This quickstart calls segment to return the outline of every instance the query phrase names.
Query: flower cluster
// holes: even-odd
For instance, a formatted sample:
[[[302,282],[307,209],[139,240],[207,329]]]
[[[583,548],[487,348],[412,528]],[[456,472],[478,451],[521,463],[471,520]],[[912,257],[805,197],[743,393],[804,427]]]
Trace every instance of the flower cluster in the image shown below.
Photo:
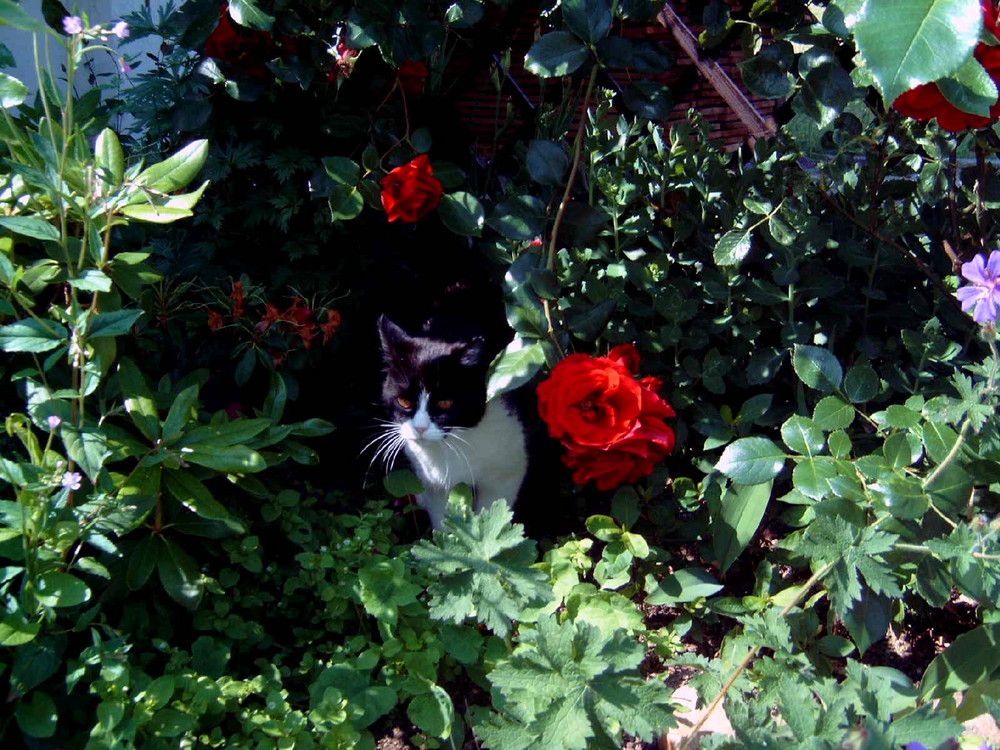
[[[421,154],[410,162],[392,170],[381,180],[382,191],[381,200],[390,222],[398,220],[409,223],[416,222],[437,207],[443,194],[443,185],[434,175],[429,159],[425,154]]]
[[[893,104],[894,108],[902,114],[921,121],[926,121],[936,118],[939,126],[944,129],[953,132],[984,127],[1000,118],[1000,100],[991,106],[988,117],[962,111],[949,101],[936,83],[931,82],[919,86],[899,96]],[[975,57],[994,81],[1000,84],[1000,48],[979,42],[974,52]],[[1000,28],[998,28],[998,11],[991,0],[981,0],[981,5],[985,29],[995,37],[1000,38]]]
[[[266,78],[269,74],[266,64],[276,58],[287,55],[292,56],[298,54],[298,42],[292,37],[281,35],[276,38],[267,32],[246,28],[234,23],[229,13],[228,2],[221,6],[218,24],[204,44],[206,55],[230,66],[237,72],[257,78]]]
[[[121,19],[109,28],[98,26],[91,28],[86,27],[83,19],[79,16],[67,16],[62,19],[63,32],[70,36],[79,35],[85,35],[92,38],[105,40],[112,35],[120,39],[126,39],[130,34],[128,23]]]
[[[962,275],[970,283],[958,289],[956,294],[964,311],[971,312],[975,321],[984,324],[996,324],[1000,311],[1000,250],[993,250],[988,257],[981,253],[976,255],[972,261],[962,264]]]
[[[560,439],[566,450],[562,462],[573,471],[573,480],[581,485],[593,479],[600,490],[610,490],[648,475],[674,449],[675,441],[674,432],[663,420],[676,415],[674,411],[657,393],[663,383],[654,377],[637,378],[639,352],[629,344],[615,347],[606,357],[594,357],[583,354],[570,355],[557,364],[550,376],[538,386],[539,411],[552,437]]]
[[[225,300],[228,309],[223,311],[208,309],[207,314],[207,325],[214,333],[229,328],[239,332],[252,346],[266,350],[275,367],[284,365],[290,353],[298,348],[311,349],[316,341],[323,345],[329,344],[342,322],[341,314],[335,309],[309,306],[300,296],[293,297],[292,302],[283,308],[262,298],[256,293],[248,297],[243,281],[234,281],[232,290]]]

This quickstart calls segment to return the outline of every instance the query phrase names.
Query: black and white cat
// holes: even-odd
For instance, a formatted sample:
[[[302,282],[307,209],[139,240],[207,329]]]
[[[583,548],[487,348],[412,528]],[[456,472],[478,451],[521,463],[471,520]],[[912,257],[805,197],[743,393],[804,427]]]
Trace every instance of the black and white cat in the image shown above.
[[[386,457],[389,464],[404,450],[425,488],[416,501],[428,512],[433,528],[440,528],[445,515],[450,489],[462,482],[472,487],[476,512],[501,499],[513,508],[528,469],[528,452],[526,432],[511,398],[503,396],[487,401],[487,370],[492,359],[506,341],[497,340],[496,332],[478,323],[474,314],[455,306],[455,299],[469,298],[468,290],[459,290],[449,309],[435,311],[418,334],[410,334],[386,316],[381,317],[378,324],[385,370],[381,399],[390,418],[378,439],[376,455]]]

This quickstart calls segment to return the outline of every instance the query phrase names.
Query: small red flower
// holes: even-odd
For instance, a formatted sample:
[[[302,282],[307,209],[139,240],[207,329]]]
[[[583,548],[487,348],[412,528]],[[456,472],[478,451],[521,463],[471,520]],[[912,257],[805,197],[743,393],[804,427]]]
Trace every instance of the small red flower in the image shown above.
[[[320,329],[323,335],[322,344],[326,345],[333,337],[341,324],[342,320],[340,313],[336,310],[330,309],[326,309],[326,318],[324,323],[320,324]]]
[[[439,203],[443,194],[443,188],[439,180],[433,176],[433,171],[427,156],[422,154],[407,164],[393,169],[381,180],[382,190],[382,203],[390,222],[398,219],[407,223],[413,223],[430,213]]]
[[[212,331],[216,331],[220,329],[224,326],[224,320],[222,315],[215,311],[208,311],[208,326]]]
[[[273,325],[281,320],[282,314],[278,307],[271,303],[265,303],[265,312],[260,321],[256,324],[255,329],[258,333],[266,333]]]
[[[245,299],[242,281],[233,282],[233,289],[229,297],[233,300],[233,318],[237,320],[241,319],[245,313],[244,306]]]

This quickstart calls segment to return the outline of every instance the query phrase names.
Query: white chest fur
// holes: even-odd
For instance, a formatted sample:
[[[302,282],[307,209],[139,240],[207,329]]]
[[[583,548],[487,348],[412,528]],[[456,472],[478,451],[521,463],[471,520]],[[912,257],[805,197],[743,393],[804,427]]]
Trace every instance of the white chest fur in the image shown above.
[[[501,498],[512,507],[527,470],[526,438],[521,423],[500,398],[488,403],[483,418],[475,427],[455,429],[441,436],[407,439],[406,450],[415,470],[425,487],[425,492],[418,497],[418,503],[428,511],[433,526],[438,529],[446,511],[448,494],[455,485],[464,482],[473,488],[477,512]]]

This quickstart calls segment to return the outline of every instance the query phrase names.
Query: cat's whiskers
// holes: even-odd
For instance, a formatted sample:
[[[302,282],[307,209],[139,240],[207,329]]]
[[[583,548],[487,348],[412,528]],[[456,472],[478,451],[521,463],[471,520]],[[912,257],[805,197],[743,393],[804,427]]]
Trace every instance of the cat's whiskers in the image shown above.
[[[398,424],[391,422],[385,422],[385,426],[361,451],[362,455],[374,446],[375,449],[365,475],[365,483],[368,479],[368,475],[376,464],[381,461],[386,470],[391,468],[406,442],[402,435]]]

